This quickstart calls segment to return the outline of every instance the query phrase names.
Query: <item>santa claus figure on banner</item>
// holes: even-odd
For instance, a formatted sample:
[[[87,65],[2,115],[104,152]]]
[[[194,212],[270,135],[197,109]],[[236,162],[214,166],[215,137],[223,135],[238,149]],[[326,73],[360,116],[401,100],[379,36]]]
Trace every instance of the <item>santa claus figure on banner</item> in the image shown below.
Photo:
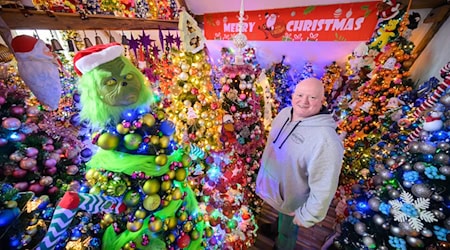
[[[59,64],[57,59],[45,42],[32,36],[24,35],[20,35],[13,38],[11,42],[11,46],[17,61],[19,75],[31,91],[41,104],[48,106],[49,109],[54,110],[58,108],[62,89],[60,78],[60,73],[59,69],[61,65]]]

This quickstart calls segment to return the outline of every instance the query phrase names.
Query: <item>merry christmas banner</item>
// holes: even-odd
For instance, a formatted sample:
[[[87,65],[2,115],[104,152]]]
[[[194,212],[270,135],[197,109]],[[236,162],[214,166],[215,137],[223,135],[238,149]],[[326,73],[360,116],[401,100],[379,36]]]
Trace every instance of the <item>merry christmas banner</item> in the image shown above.
[[[245,11],[243,27],[242,32],[247,36],[248,40],[271,41],[368,41],[373,33],[378,20],[376,6],[378,2],[360,2],[358,3],[353,3],[319,6],[309,6],[279,9],[251,11]],[[204,19],[204,28],[206,39],[211,40],[231,40],[233,36],[239,32],[239,11],[234,12],[205,14]]]

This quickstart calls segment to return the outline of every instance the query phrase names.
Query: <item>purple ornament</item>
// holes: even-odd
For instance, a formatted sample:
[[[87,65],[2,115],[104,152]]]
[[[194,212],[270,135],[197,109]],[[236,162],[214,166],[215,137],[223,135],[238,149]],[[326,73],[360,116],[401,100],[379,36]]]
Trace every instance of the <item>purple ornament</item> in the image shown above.
[[[79,114],[73,114],[70,118],[70,124],[72,124],[74,126],[79,126],[81,122],[81,120]]]
[[[83,158],[88,158],[92,156],[92,150],[90,148],[87,148],[83,149],[80,153]]]

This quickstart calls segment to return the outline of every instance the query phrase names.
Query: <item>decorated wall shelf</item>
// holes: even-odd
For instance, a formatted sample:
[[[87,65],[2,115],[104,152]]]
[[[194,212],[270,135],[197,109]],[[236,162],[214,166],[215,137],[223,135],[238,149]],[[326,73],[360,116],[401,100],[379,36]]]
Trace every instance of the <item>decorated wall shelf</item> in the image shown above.
[[[178,30],[178,20],[169,20],[147,19],[129,18],[106,15],[89,15],[87,19],[83,19],[79,14],[69,13],[51,12],[51,14],[44,11],[30,10],[24,11],[24,10],[8,8],[0,8],[0,15],[1,17],[11,30],[18,29],[40,29],[63,30],[148,30],[152,29],[173,30]]]

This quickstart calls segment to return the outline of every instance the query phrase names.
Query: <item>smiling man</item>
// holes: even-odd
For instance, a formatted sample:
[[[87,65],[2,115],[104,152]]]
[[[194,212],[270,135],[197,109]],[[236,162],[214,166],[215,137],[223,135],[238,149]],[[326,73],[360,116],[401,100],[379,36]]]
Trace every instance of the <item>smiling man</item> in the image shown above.
[[[336,123],[331,115],[322,104],[324,100],[324,88],[322,82],[315,78],[308,78],[298,83],[292,96],[292,107],[287,107],[280,111],[272,123],[272,127],[261,161],[261,167],[258,174],[256,186],[256,193],[266,202],[279,212],[278,225],[278,236],[275,247],[277,249],[295,249],[299,226],[310,227],[324,219],[337,188],[342,162],[344,149],[341,141],[336,132]]]

